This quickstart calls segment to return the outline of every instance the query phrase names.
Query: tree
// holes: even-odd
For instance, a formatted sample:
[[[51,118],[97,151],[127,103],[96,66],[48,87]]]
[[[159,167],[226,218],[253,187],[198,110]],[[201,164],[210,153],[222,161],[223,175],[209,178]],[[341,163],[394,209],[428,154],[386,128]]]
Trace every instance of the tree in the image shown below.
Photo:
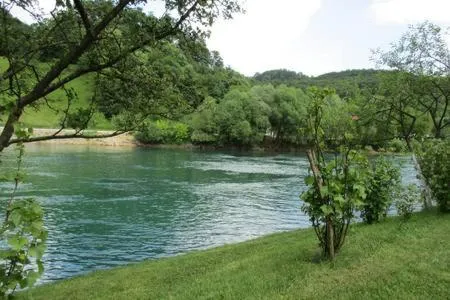
[[[41,260],[45,247],[46,232],[43,226],[43,215],[40,205],[33,199],[15,199],[15,192],[20,181],[19,173],[23,154],[23,143],[37,141],[66,138],[88,138],[114,136],[136,128],[147,116],[156,112],[169,113],[173,111],[173,94],[165,84],[183,78],[183,74],[167,74],[165,65],[170,63],[157,53],[174,50],[169,46],[182,39],[200,40],[207,35],[207,29],[219,17],[231,18],[232,14],[240,11],[239,3],[234,0],[165,0],[166,13],[160,17],[145,14],[139,7],[146,0],[56,0],[56,5],[49,19],[43,19],[36,10],[36,0],[7,0],[0,2],[0,40],[1,54],[7,61],[6,68],[0,68],[0,120],[5,122],[0,135],[0,152],[12,144],[19,145],[18,168],[13,180],[14,188],[5,210],[5,218],[0,231],[3,247],[1,253],[2,266],[0,270],[0,295],[4,296],[14,292],[17,286],[30,287],[44,271]],[[30,136],[31,130],[21,128],[20,121],[25,108],[49,105],[46,97],[58,90],[64,90],[66,106],[62,111],[64,115],[59,130],[52,135],[40,137]],[[104,89],[94,94],[89,104],[74,111],[69,108],[77,99],[77,92],[66,87],[71,81],[92,73],[100,83],[107,78],[114,83],[115,93],[107,93]],[[120,115],[116,123],[117,129],[113,134],[88,136],[83,133],[98,106],[111,116]],[[10,11],[15,5],[33,14],[38,22],[28,27],[11,17]],[[121,88],[116,79],[133,79]],[[61,134],[64,128],[75,128],[74,134]],[[135,101],[128,101],[125,92],[129,92]],[[157,71],[164,73],[162,78],[155,80]],[[185,86],[178,85],[179,92],[185,92]],[[141,92],[142,83],[147,83],[147,89]],[[176,72],[183,68],[179,65]],[[167,102],[166,95],[171,96]],[[148,59],[153,54],[153,60]]]
[[[279,145],[286,142],[295,142],[298,135],[299,128],[303,125],[305,125],[306,113],[308,98],[302,90],[291,87],[287,87],[286,85],[280,85],[272,92],[271,97],[266,97],[265,101],[271,108],[271,113],[269,118],[271,126],[271,130],[275,136],[275,142]]]
[[[286,84],[291,84],[298,80],[302,78],[308,78],[304,74],[289,70],[285,69],[276,69],[274,70],[269,70],[262,73],[256,73],[253,77],[256,81],[264,83],[270,83],[275,85]]]
[[[347,145],[351,145],[345,133],[341,142],[340,153],[336,153],[334,159],[326,160],[324,155],[325,143],[325,134],[322,124],[323,110],[326,104],[326,99],[334,94],[334,90],[313,88],[309,90],[312,100],[308,108],[309,120],[308,131],[310,140],[310,144],[307,151],[307,155],[312,175],[305,178],[305,182],[310,188],[301,195],[304,202],[303,209],[309,216],[318,239],[323,254],[327,259],[334,260],[335,256],[343,245],[356,207],[361,205],[366,196],[365,181],[363,170],[367,167],[367,159],[360,156]],[[347,116],[348,122],[352,122],[351,116]]]
[[[95,73],[100,75],[105,71],[126,65],[142,53],[178,36],[187,36],[193,38],[205,37],[205,30],[219,17],[231,18],[233,14],[241,10],[236,0],[191,0],[187,1],[173,0],[165,0],[167,12],[160,18],[145,14],[136,6],[146,1],[119,0],[115,1],[100,0],[90,1],[74,0],[72,1],[56,1],[56,6],[51,19],[38,21],[33,32],[33,36],[18,47],[7,46],[4,50],[9,67],[0,74],[2,101],[0,105],[0,112],[6,119],[0,138],[0,151],[13,143],[62,138],[93,138],[83,135],[83,128],[78,128],[74,134],[62,135],[57,134],[43,137],[32,137],[25,139],[13,138],[15,124],[19,122],[25,108],[45,103],[46,96],[59,89],[64,89],[67,84],[77,78],[86,74]],[[61,50],[48,68],[40,68],[38,59],[44,50],[56,46]],[[11,0],[1,2],[1,13],[5,14],[15,5],[31,10],[33,6],[32,0]],[[137,126],[136,122],[124,122],[112,135],[120,134]],[[11,23],[0,21],[0,27],[8,38],[12,34]],[[67,97],[66,101],[70,102],[71,98]],[[83,111],[82,115],[90,115]],[[63,121],[61,129],[66,125]]]
[[[133,115],[135,119],[144,119],[150,115],[168,118],[176,118],[185,112],[198,106],[206,96],[206,92],[198,82],[201,75],[196,72],[192,63],[174,43],[166,42],[158,45],[137,57],[128,59],[127,63],[118,68],[103,71],[101,75],[97,77],[96,91],[98,95],[96,103],[99,109],[107,118],[116,120],[126,115]]]
[[[449,32],[445,32],[438,26],[427,21],[416,25],[409,26],[409,31],[404,34],[398,42],[392,44],[390,50],[386,51],[376,50],[374,53],[373,58],[377,64],[391,68],[395,70],[412,74],[415,83],[409,87],[410,91],[418,95],[417,107],[422,111],[429,114],[432,120],[434,130],[434,134],[436,138],[442,137],[444,129],[450,125],[449,111],[450,99],[450,51],[449,46],[446,42],[446,37],[450,37]]]
[[[220,102],[216,110],[215,121],[218,126],[218,134],[219,142],[223,145],[230,145],[249,146],[261,143],[270,125],[268,117],[270,112],[270,107],[265,103],[257,98],[253,97],[249,91],[243,91],[236,88],[227,93],[224,98]]]
[[[376,93],[372,98],[372,103],[375,107],[375,112],[370,119],[381,125],[384,129],[385,139],[391,139],[397,137],[401,138],[406,142],[409,151],[412,151],[411,139],[415,136],[420,135],[424,135],[426,131],[426,125],[423,121],[424,112],[418,109],[419,95],[412,90],[415,83],[415,78],[412,74],[400,71],[386,73],[381,74],[381,82],[379,88]]]

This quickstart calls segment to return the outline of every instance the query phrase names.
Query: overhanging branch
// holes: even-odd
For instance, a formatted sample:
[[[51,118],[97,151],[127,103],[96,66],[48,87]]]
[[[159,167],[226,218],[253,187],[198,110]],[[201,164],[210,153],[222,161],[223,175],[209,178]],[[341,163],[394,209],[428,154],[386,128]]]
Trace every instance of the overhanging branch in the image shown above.
[[[26,143],[44,141],[54,140],[69,139],[100,139],[113,137],[121,135],[131,131],[132,130],[119,130],[108,134],[94,135],[87,135],[77,131],[72,134],[56,135],[50,135],[34,137],[26,138],[15,139],[11,139],[8,144],[9,145],[20,143]]]

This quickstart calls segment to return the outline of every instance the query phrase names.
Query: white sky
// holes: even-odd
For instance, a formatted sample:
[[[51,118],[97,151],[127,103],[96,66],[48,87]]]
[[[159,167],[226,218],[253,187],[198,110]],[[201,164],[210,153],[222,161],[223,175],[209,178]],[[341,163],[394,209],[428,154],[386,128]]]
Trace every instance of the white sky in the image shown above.
[[[310,75],[317,75],[328,72],[356,68],[374,68],[373,64],[370,60],[370,49],[388,46],[390,42],[396,41],[407,28],[408,24],[429,20],[443,27],[450,26],[450,0],[248,0],[244,1],[243,5],[247,14],[236,16],[233,20],[219,21],[211,29],[212,34],[207,43],[210,49],[219,51],[224,59],[225,64],[246,75],[250,75],[272,69],[284,68]],[[54,7],[55,0],[39,0],[42,11],[48,11]],[[32,21],[17,9],[13,14],[28,22]],[[150,0],[147,7],[155,7],[156,11],[161,11],[161,6]]]

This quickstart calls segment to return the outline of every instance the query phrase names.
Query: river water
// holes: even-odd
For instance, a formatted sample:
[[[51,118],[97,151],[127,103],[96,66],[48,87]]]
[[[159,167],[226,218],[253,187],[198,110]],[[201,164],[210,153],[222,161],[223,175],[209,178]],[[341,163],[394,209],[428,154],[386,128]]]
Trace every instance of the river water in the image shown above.
[[[147,259],[158,258],[250,239],[271,233],[290,230],[309,226],[308,218],[301,212],[299,196],[305,188],[303,180],[308,171],[307,158],[300,154],[256,154],[233,152],[212,152],[158,149],[90,147],[83,145],[27,145],[24,170],[28,173],[27,182],[19,186],[19,196],[32,196],[40,200],[45,210],[45,223],[49,232],[48,248],[44,258],[46,271],[42,282],[61,279],[92,271]],[[404,182],[414,182],[415,172],[409,157],[400,156],[393,159],[401,165]],[[2,183],[0,199],[3,206],[11,186]],[[13,153],[7,153],[3,160],[3,166],[12,165]]]

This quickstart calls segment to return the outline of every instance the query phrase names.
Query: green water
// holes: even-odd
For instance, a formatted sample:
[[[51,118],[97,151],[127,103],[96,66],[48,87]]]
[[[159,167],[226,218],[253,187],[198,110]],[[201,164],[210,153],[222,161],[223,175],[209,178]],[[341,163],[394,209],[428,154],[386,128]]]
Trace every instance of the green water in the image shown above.
[[[101,148],[85,146],[34,145],[26,147],[25,170],[29,175],[27,183],[20,185],[19,196],[36,196],[44,206],[49,234],[48,248],[45,258],[46,271],[44,281],[61,279],[91,271],[137,261],[174,255],[194,250],[242,241],[270,233],[289,230],[309,226],[308,218],[301,213],[299,195],[305,188],[303,181],[308,165],[305,157],[297,154],[262,155],[227,152],[211,152],[157,149]],[[405,182],[413,181],[415,174],[408,157],[397,157],[401,163]],[[1,188],[1,200],[3,205],[10,186],[3,184]],[[3,165],[11,164],[12,153],[5,156]]]

